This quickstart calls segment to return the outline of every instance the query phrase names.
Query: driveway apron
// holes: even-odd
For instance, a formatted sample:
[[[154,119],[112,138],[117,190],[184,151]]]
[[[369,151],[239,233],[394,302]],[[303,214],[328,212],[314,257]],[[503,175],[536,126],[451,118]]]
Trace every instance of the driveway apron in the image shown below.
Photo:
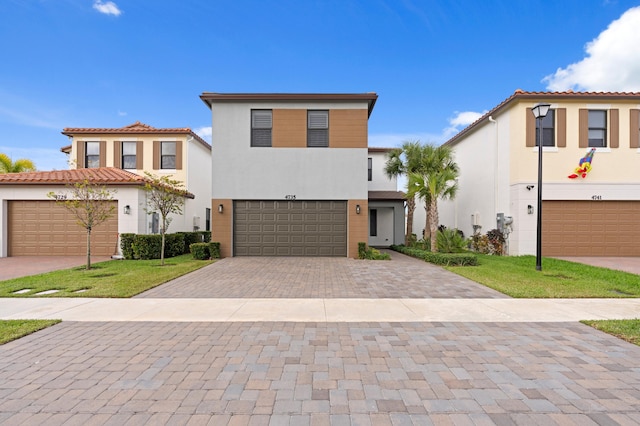
[[[324,322],[263,321],[251,322],[172,322],[159,320],[136,322],[65,322],[0,346],[0,425],[139,424],[284,425],[515,425],[640,425],[640,348],[576,322],[394,322],[378,321]],[[341,259],[274,259],[242,258],[226,259],[150,291],[139,297],[214,298],[246,297],[331,298],[403,298],[407,304],[416,298],[495,298],[497,303],[509,303],[510,299],[432,265],[396,254],[391,262],[370,262]]]

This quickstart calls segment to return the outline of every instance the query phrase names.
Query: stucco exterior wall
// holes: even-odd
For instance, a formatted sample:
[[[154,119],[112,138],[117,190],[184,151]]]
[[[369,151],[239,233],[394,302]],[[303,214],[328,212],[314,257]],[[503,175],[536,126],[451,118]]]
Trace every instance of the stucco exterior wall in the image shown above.
[[[387,156],[385,152],[368,152],[368,158],[372,158],[372,180],[368,182],[368,191],[397,191],[397,177],[388,178],[384,171],[387,159]],[[368,168],[368,161],[367,166]]]

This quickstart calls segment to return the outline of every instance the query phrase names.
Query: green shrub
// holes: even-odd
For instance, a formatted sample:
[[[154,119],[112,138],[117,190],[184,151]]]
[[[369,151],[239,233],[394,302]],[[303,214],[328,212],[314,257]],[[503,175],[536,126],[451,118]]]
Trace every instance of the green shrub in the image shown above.
[[[209,242],[208,245],[210,256],[213,259],[218,259],[221,257],[220,250],[220,242]]]
[[[436,253],[426,252],[424,255],[424,260],[430,263],[446,266],[477,266],[477,256],[471,253]]]
[[[185,245],[184,240],[184,234],[173,233],[175,234],[165,234],[165,249],[164,253],[166,258],[175,257],[180,255],[185,254],[184,249]]]
[[[443,253],[461,253],[465,251],[466,243],[464,239],[463,234],[454,229],[448,229],[444,228],[444,229],[438,231],[436,240],[438,252]]]
[[[120,244],[122,253],[124,258],[129,260],[134,259],[134,251],[132,245],[135,238],[136,234],[130,233],[124,233],[120,235]]]
[[[366,243],[360,242],[358,244],[358,255],[359,259],[376,260],[390,260],[390,255],[387,253],[382,253],[378,250],[374,248],[369,248]]]
[[[199,242],[190,244],[190,251],[194,259],[199,260],[206,260],[210,258],[209,243]]]
[[[134,255],[134,259],[140,259],[144,260],[153,259],[159,259],[161,250],[161,235],[157,234],[145,235],[140,235],[136,235],[132,244]]]

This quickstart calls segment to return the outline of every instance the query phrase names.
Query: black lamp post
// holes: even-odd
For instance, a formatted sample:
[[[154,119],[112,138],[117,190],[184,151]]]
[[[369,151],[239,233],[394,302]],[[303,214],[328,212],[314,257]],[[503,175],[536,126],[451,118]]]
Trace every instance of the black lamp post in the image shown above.
[[[541,207],[542,203],[542,164],[543,142],[543,138],[541,122],[547,114],[551,104],[543,103],[538,103],[531,109],[535,118],[536,118],[538,131],[538,177],[537,200],[537,230],[536,253],[536,270],[542,271],[541,260],[542,234],[542,211]]]

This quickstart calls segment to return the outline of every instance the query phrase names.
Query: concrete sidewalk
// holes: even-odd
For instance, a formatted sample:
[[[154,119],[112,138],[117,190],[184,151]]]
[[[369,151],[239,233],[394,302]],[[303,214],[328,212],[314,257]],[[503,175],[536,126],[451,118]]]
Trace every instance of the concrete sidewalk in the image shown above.
[[[67,321],[74,321],[193,322],[251,322],[255,321],[336,322],[382,321],[401,322],[569,322],[591,319],[630,319],[640,317],[640,299],[397,299],[229,299],[116,299],[70,298],[2,298],[0,302],[0,319],[61,319]]]

